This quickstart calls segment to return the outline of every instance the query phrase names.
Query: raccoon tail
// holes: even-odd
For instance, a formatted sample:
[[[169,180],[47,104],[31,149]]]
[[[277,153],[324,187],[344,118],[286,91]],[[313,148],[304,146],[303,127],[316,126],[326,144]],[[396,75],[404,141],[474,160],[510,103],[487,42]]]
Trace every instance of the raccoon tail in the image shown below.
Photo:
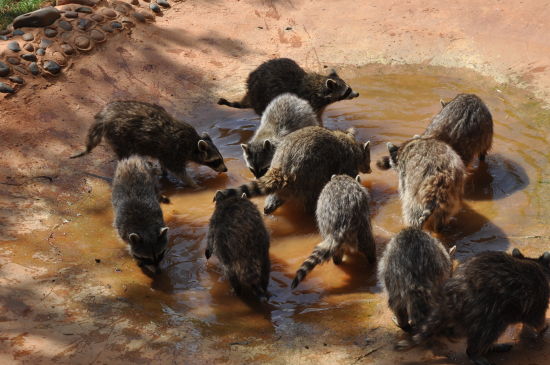
[[[251,106],[248,100],[248,94],[239,102],[231,102],[224,98],[220,98],[217,103],[219,105],[224,105],[229,106],[234,108],[238,108],[242,109],[251,108]]]
[[[381,158],[383,159],[378,160],[376,164],[379,169],[383,170],[387,170],[391,168],[389,156],[385,156]]]
[[[86,150],[74,155],[70,156],[71,159],[81,157],[85,155],[90,153],[101,141],[103,136],[104,130],[104,122],[98,121],[96,116],[96,121],[90,128],[87,137],[86,146]]]
[[[291,285],[291,289],[295,289],[300,282],[304,279],[306,275],[314,269],[314,267],[321,263],[328,261],[333,255],[336,247],[336,242],[332,238],[328,238],[316,246],[309,258],[305,260],[301,266],[297,271],[294,279]]]
[[[436,207],[436,203],[433,199],[426,204],[426,208],[423,211],[418,221],[418,226],[421,230],[426,221],[428,220],[433,213]]]
[[[245,193],[248,198],[267,195],[279,191],[287,185],[287,180],[282,172],[277,168],[271,168],[268,172],[257,181],[252,181],[247,184],[244,184],[236,188],[231,188],[220,191],[217,192],[214,198],[214,201],[219,201],[228,197],[237,196],[241,196]]]

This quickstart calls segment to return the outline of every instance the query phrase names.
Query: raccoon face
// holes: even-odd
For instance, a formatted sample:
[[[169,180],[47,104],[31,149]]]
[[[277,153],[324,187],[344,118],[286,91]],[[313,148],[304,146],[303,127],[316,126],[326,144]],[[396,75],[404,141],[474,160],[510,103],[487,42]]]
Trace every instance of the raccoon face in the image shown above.
[[[353,91],[351,87],[350,87],[337,75],[336,71],[332,70],[332,71],[328,76],[325,82],[324,89],[324,94],[326,98],[335,101],[357,98],[359,95],[358,93]]]
[[[212,141],[208,134],[203,133],[200,140],[198,142],[199,159],[198,163],[205,165],[218,172],[226,172],[227,168],[224,163],[223,157],[222,156]]]
[[[168,240],[167,237],[168,227],[162,227],[159,232],[153,231],[146,231],[139,233],[130,233],[128,237],[130,252],[132,256],[137,262],[140,267],[143,267],[154,273],[159,272],[159,265],[163,258],[165,253]]]
[[[371,160],[370,155],[370,141],[365,142],[362,147],[363,151],[363,159],[360,165],[359,166],[359,171],[362,173],[371,173],[372,171],[370,165]]]
[[[389,155],[389,162],[391,167],[395,169],[397,169],[398,165],[398,153],[399,147],[398,147],[393,144],[389,142],[387,144]]]
[[[258,179],[264,175],[269,170],[273,157],[275,150],[274,145],[268,140],[264,140],[266,141],[248,144],[241,144],[243,151],[243,155],[247,166],[256,178]]]

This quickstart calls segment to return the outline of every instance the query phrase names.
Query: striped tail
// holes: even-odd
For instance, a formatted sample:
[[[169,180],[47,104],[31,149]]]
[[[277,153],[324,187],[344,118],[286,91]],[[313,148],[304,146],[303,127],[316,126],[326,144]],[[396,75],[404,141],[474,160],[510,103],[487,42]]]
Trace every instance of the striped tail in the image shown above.
[[[239,102],[231,102],[224,98],[219,99],[217,104],[220,105],[225,105],[230,107],[242,109],[251,108],[247,100],[247,96],[246,96]]]
[[[422,229],[424,224],[430,217],[433,213],[437,206],[436,202],[433,199],[426,204],[426,207],[423,211],[418,221],[418,229]]]
[[[249,198],[267,195],[278,191],[284,188],[287,184],[287,180],[280,170],[277,168],[270,168],[268,172],[257,181],[252,181],[246,184],[244,184],[236,188],[230,188],[217,192],[213,200],[217,202],[228,197],[241,196],[244,194]]]
[[[96,117],[96,121],[90,128],[87,137],[86,146],[86,150],[77,154],[70,156],[71,159],[81,157],[85,155],[90,153],[101,141],[103,136],[104,130],[104,123],[97,120],[97,115]]]
[[[328,261],[333,255],[335,251],[336,247],[336,242],[332,238],[328,238],[316,246],[314,250],[308,259],[307,258],[298,270],[297,269],[296,275],[291,285],[291,289],[295,289],[300,282],[304,279],[306,275],[310,272],[319,264]]]

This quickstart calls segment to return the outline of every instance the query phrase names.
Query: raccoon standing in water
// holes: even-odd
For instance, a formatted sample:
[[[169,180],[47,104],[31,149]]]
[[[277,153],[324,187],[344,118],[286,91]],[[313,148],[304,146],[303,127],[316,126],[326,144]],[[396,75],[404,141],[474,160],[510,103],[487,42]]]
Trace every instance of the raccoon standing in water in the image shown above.
[[[247,93],[240,102],[230,102],[223,98],[219,99],[218,104],[230,106],[236,108],[253,108],[257,114],[261,115],[267,106],[276,96],[287,92],[295,94],[310,103],[320,120],[324,109],[330,104],[341,100],[352,99],[360,95],[353,91],[337,74],[334,70],[327,76],[312,72],[306,72],[293,60],[286,58],[278,58],[264,62],[247,77]]]
[[[240,144],[243,150],[243,154],[247,165],[256,178],[259,178],[265,174],[269,168],[275,150],[284,136],[294,131],[307,126],[318,126],[319,122],[313,110],[308,102],[290,93],[286,93],[278,96],[270,102],[262,116],[260,126],[248,144]]]
[[[149,163],[139,156],[133,155],[118,162],[113,181],[112,192],[112,202],[115,213],[114,225],[121,239],[129,244],[129,250],[133,258],[137,260],[139,266],[145,268],[154,273],[158,271],[159,262],[163,259],[167,243],[167,235],[168,229],[165,225],[161,208],[159,204],[160,197],[157,179]]]
[[[324,186],[334,174],[344,174],[355,177],[359,172],[370,173],[370,155],[369,142],[361,144],[355,140],[355,130],[351,129],[346,132],[329,130],[321,127],[314,126],[300,129],[285,136],[276,151],[268,172],[258,180],[235,188],[223,190],[217,198],[221,199],[227,196],[239,196],[244,193],[251,197],[261,196],[270,194],[266,200],[264,213],[268,214],[274,211],[284,203],[286,199],[292,198],[296,199],[302,203],[307,212],[313,212],[319,195]]]
[[[473,94],[459,94],[452,101],[445,103],[442,100],[442,109],[433,119],[422,136],[425,137],[433,137],[450,145],[460,156],[466,166],[470,164],[476,155],[478,156],[480,161],[484,161],[487,153],[490,149],[492,145],[493,133],[493,123],[492,116],[488,108],[479,97]]]
[[[452,269],[451,257],[441,242],[420,229],[410,227],[404,229],[390,240],[379,263],[378,270],[378,277],[388,295],[388,305],[395,315],[398,326],[408,333],[424,322],[434,304],[444,282],[450,277]]]
[[[447,144],[436,139],[420,137],[409,140],[399,147],[388,142],[388,148],[390,156],[378,161],[377,166],[385,171],[391,167],[398,171],[399,179],[399,193],[402,203],[402,209],[405,225],[421,228],[425,225],[438,232],[448,225],[452,217],[459,211],[463,197],[465,168],[460,156]]]
[[[518,249],[514,249],[511,255],[501,252],[483,252],[471,258],[459,267],[443,287],[443,295],[418,334],[413,337],[413,343],[418,344],[433,336],[445,335],[453,337],[467,337],[467,353],[472,362],[477,365],[491,365],[484,355],[492,351],[503,352],[511,349],[511,344],[494,344],[510,324],[522,322],[525,329],[534,328],[540,336],[547,329],[546,314],[550,292],[548,282],[550,275],[550,252],[546,252],[537,259],[525,258]],[[405,340],[397,344],[397,348],[404,349],[410,347],[412,342]]]
[[[193,180],[186,174],[186,163],[190,161],[207,166],[218,172],[223,172],[227,171],[223,158],[209,136],[205,132],[201,137],[197,133],[195,128],[185,122],[174,119],[165,109],[158,105],[134,101],[119,101],[109,103],[96,115],[94,124],[90,127],[87,138],[86,150],[78,154],[71,156],[71,158],[81,157],[91,152],[101,141],[104,136],[120,160],[134,154],[152,157],[158,159],[164,171],[169,170],[185,183],[193,187],[197,186]]]
[[[269,236],[261,216],[255,205],[247,199],[245,195],[232,197],[224,199],[218,199],[220,192],[218,191],[215,198],[216,208],[210,220],[205,255],[208,260],[213,254],[218,257],[223,267],[224,274],[229,280],[236,294],[240,295],[260,297],[266,297],[270,271],[269,246]]]
[[[293,290],[315,266],[332,258],[336,265],[341,264],[344,253],[359,251],[365,255],[371,265],[376,261],[375,243],[372,233],[369,210],[369,195],[365,187],[361,186],[359,176],[354,179],[347,175],[333,175],[330,181],[326,184],[318,198],[316,213],[317,222],[323,241],[315,247],[314,251],[298,270],[291,286]]]

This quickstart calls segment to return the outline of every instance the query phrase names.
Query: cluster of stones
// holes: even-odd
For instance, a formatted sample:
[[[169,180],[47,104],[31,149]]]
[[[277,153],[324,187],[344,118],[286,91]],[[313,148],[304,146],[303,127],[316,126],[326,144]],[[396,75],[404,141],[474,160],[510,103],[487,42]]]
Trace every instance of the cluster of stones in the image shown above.
[[[108,36],[129,28],[133,27],[136,22],[144,23],[148,21],[154,21],[155,15],[161,13],[161,7],[166,8],[170,6],[166,0],[157,0],[153,2],[149,0],[141,0],[148,5],[142,5],[139,0],[131,0],[127,2],[116,0],[100,4],[100,0],[57,0],[57,6],[43,8],[17,17],[7,29],[0,32],[0,93],[14,94],[25,82],[24,78],[43,76],[54,76],[59,74],[70,61],[71,57],[91,51],[95,46],[107,40]]]

